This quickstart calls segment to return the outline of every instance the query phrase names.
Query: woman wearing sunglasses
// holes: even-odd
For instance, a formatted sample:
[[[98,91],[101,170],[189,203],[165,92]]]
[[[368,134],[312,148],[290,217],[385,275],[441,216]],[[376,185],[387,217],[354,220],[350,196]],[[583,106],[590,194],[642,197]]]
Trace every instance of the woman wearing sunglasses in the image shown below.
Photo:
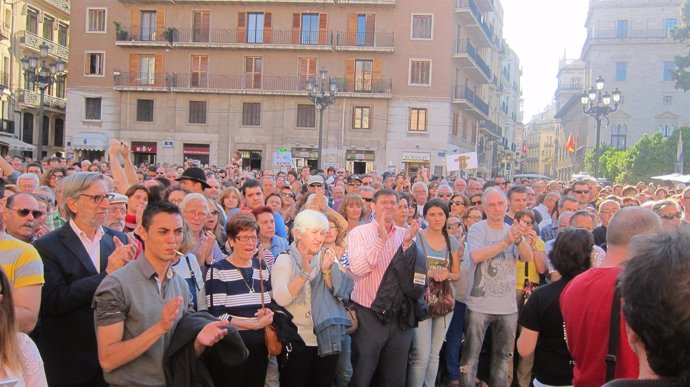
[[[449,204],[451,213],[456,214],[461,217],[463,217],[467,209],[470,205],[469,199],[465,195],[459,194],[454,194],[451,198]]]

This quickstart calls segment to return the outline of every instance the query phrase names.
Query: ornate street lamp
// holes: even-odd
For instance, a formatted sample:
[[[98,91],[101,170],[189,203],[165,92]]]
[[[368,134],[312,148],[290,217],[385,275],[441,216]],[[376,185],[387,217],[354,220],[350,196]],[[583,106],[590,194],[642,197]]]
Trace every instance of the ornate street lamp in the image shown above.
[[[584,91],[581,96],[581,104],[584,113],[594,118],[596,122],[596,138],[594,160],[594,177],[599,178],[599,160],[601,123],[603,119],[611,113],[617,110],[621,97],[621,92],[616,88],[611,94],[604,90],[604,79],[599,75],[595,81],[595,85],[588,90]]]
[[[315,104],[315,108],[319,111],[319,126],[318,149],[317,168],[322,168],[323,134],[323,120],[324,110],[335,102],[338,90],[337,83],[333,80],[328,81],[328,71],[326,67],[322,67],[319,72],[321,76],[316,80],[311,79],[307,82],[308,98]]]
[[[61,60],[52,61],[48,64],[46,61],[50,48],[46,43],[42,43],[39,48],[40,50],[40,58],[33,56],[25,56],[21,58],[21,66],[27,78],[27,84],[34,84],[40,89],[39,120],[39,129],[36,143],[37,149],[37,157],[39,160],[42,156],[42,141],[41,137],[43,132],[44,118],[45,92],[47,88],[56,83],[57,79],[65,74],[65,62]]]

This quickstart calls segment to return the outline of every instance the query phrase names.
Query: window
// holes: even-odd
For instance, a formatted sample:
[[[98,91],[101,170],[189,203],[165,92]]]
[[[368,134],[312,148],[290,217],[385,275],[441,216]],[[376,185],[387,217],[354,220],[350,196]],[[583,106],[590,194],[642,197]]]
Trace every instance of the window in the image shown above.
[[[157,17],[156,11],[151,11],[147,10],[140,12],[140,28],[139,35],[141,41],[153,41],[156,39]]]
[[[317,74],[317,58],[301,57],[299,60],[299,90],[306,90],[307,84],[311,79],[312,81],[316,80]]]
[[[247,43],[263,43],[264,31],[264,13],[247,13],[247,22],[248,26],[247,31]]]
[[[26,30],[34,34],[38,34],[38,11],[32,8],[28,8],[27,10],[26,23]]]
[[[628,37],[629,29],[629,21],[627,20],[617,20],[616,23],[616,37],[619,38],[626,38]]]
[[[208,56],[191,55],[191,59],[192,63],[191,70],[192,71],[191,78],[191,83],[190,81],[192,87],[202,87],[204,88],[208,86]]]
[[[87,120],[101,120],[101,110],[102,98],[96,97],[91,98],[86,96],[85,101],[85,114],[84,118]]]
[[[54,140],[53,142],[54,146],[59,147],[63,147],[64,145],[64,120],[60,118],[56,118],[54,122]]]
[[[139,57],[139,77],[140,85],[153,85],[155,82],[155,56],[149,55],[143,55]]]
[[[193,19],[192,38],[193,42],[209,42],[210,28],[210,11],[194,11],[193,14]]]
[[[673,80],[674,72],[676,68],[675,62],[664,62],[663,76],[663,80],[666,81],[671,81]]]
[[[460,117],[459,112],[455,111],[453,112],[452,131],[452,135],[454,136],[458,136],[459,130],[460,121]]]
[[[626,149],[627,145],[627,126],[628,125],[624,124],[611,125],[611,146],[612,146],[618,149]]]
[[[68,42],[68,28],[67,24],[59,23],[58,30],[58,44],[62,45],[63,46],[67,46]]]
[[[314,45],[319,43],[319,14],[302,14],[301,35],[300,44],[314,44]]]
[[[189,124],[205,124],[207,119],[207,101],[189,101]]]
[[[666,105],[671,105],[672,103],[672,96],[663,96],[663,104]]]
[[[85,75],[90,76],[104,76],[104,63],[105,53],[101,52],[85,52]]]
[[[627,62],[616,62],[615,75],[615,80],[618,81],[626,81],[627,77]]]
[[[102,33],[106,32],[106,12],[107,12],[105,8],[89,8],[87,12],[87,28],[86,32],[93,33],[95,32]]]
[[[262,57],[245,57],[245,87],[251,89],[261,89],[262,61]]]
[[[65,88],[66,90],[65,84],[65,80],[66,76],[65,75],[61,75],[56,77],[55,86],[56,84],[56,97],[61,98],[65,98]]]
[[[53,41],[54,33],[54,29],[55,19],[51,17],[45,16],[43,19],[43,38],[47,40],[52,42]]]
[[[665,34],[668,34],[671,30],[677,26],[677,19],[675,18],[666,18],[665,21]]]
[[[242,126],[260,126],[261,110],[261,103],[247,103],[243,103],[242,116]]]
[[[352,129],[371,129],[370,122],[370,118],[371,108],[367,106],[354,106],[353,110]]]
[[[411,108],[410,110],[409,127],[409,131],[422,132],[427,132],[427,108]]]
[[[297,121],[296,126],[306,128],[316,128],[315,120],[316,112],[315,105],[305,104],[297,104]]]
[[[411,39],[416,40],[432,40],[433,22],[433,15],[412,15]]]
[[[364,14],[357,14],[356,46],[364,46],[366,43],[367,31],[366,26],[367,16]]]
[[[410,66],[409,85],[430,85],[431,62],[424,60],[410,60]]]
[[[675,131],[676,127],[673,125],[666,124],[664,125],[659,125],[659,130],[662,134],[665,137],[669,137]]]
[[[138,99],[137,104],[136,121],[141,122],[153,122],[154,100],[150,99]]]
[[[372,87],[373,67],[373,60],[355,60],[355,83],[354,87],[355,91],[371,91]]]

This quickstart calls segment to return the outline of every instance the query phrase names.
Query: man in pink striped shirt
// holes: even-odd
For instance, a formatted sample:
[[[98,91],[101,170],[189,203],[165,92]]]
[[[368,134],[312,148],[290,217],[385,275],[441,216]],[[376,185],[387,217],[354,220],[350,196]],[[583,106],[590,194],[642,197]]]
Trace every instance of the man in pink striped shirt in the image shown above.
[[[373,197],[375,217],[371,223],[355,227],[348,235],[349,259],[355,282],[351,298],[357,305],[356,309],[360,326],[352,337],[352,364],[354,372],[350,383],[351,387],[369,387],[378,368],[379,379],[377,384],[383,386],[404,386],[407,366],[407,355],[412,344],[413,333],[411,329],[404,330],[396,324],[384,324],[370,308],[375,298],[383,276],[398,248],[402,245],[404,250],[410,247],[419,227],[419,223],[415,220],[408,229],[395,226],[393,222],[393,214],[398,202],[398,198],[395,192],[389,189],[380,189]]]

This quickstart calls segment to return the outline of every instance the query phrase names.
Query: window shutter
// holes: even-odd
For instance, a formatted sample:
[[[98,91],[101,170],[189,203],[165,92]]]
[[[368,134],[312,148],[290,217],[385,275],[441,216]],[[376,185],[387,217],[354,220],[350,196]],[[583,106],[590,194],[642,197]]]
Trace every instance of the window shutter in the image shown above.
[[[301,14],[299,13],[293,13],[292,32],[292,44],[299,44],[300,40],[300,32],[301,18]]]
[[[327,20],[327,14],[320,14],[319,21],[319,45],[326,45],[328,42]]]
[[[272,41],[272,13],[268,12],[267,12],[265,13],[264,14],[264,31],[263,33],[264,43],[271,43]]]
[[[354,89],[355,73],[355,58],[348,58],[346,61],[346,80],[345,85],[339,86],[344,89],[342,91],[350,92]]]
[[[366,17],[366,21],[365,28],[366,32],[365,41],[365,45],[370,47],[374,46],[375,22],[375,15],[373,14],[368,14]]]
[[[357,32],[357,24],[358,14],[352,13],[348,15],[347,38],[347,45],[352,46],[356,45]]]
[[[131,27],[130,36],[131,36],[133,40],[138,40],[139,29],[140,23],[140,10],[138,9],[133,9],[131,12]]]
[[[158,9],[156,15],[157,18],[156,23],[156,39],[154,40],[163,40],[163,32],[165,29],[165,11],[161,9]]]
[[[86,75],[90,73],[90,55],[89,53],[85,53],[84,58],[84,74]]]
[[[242,43],[246,42],[247,37],[246,36],[246,17],[247,17],[245,12],[239,12],[238,15],[238,35],[237,39],[238,39],[237,43]]]
[[[154,59],[155,57],[155,64],[154,85],[160,87],[165,86],[165,80],[163,74],[163,55],[161,54],[155,54]]]
[[[129,85],[134,85],[136,84],[136,80],[139,76],[139,65],[138,61],[139,57],[137,54],[131,53],[129,55]]]
[[[373,70],[372,79],[371,92],[384,92],[383,84],[382,79],[382,59],[373,59]]]

